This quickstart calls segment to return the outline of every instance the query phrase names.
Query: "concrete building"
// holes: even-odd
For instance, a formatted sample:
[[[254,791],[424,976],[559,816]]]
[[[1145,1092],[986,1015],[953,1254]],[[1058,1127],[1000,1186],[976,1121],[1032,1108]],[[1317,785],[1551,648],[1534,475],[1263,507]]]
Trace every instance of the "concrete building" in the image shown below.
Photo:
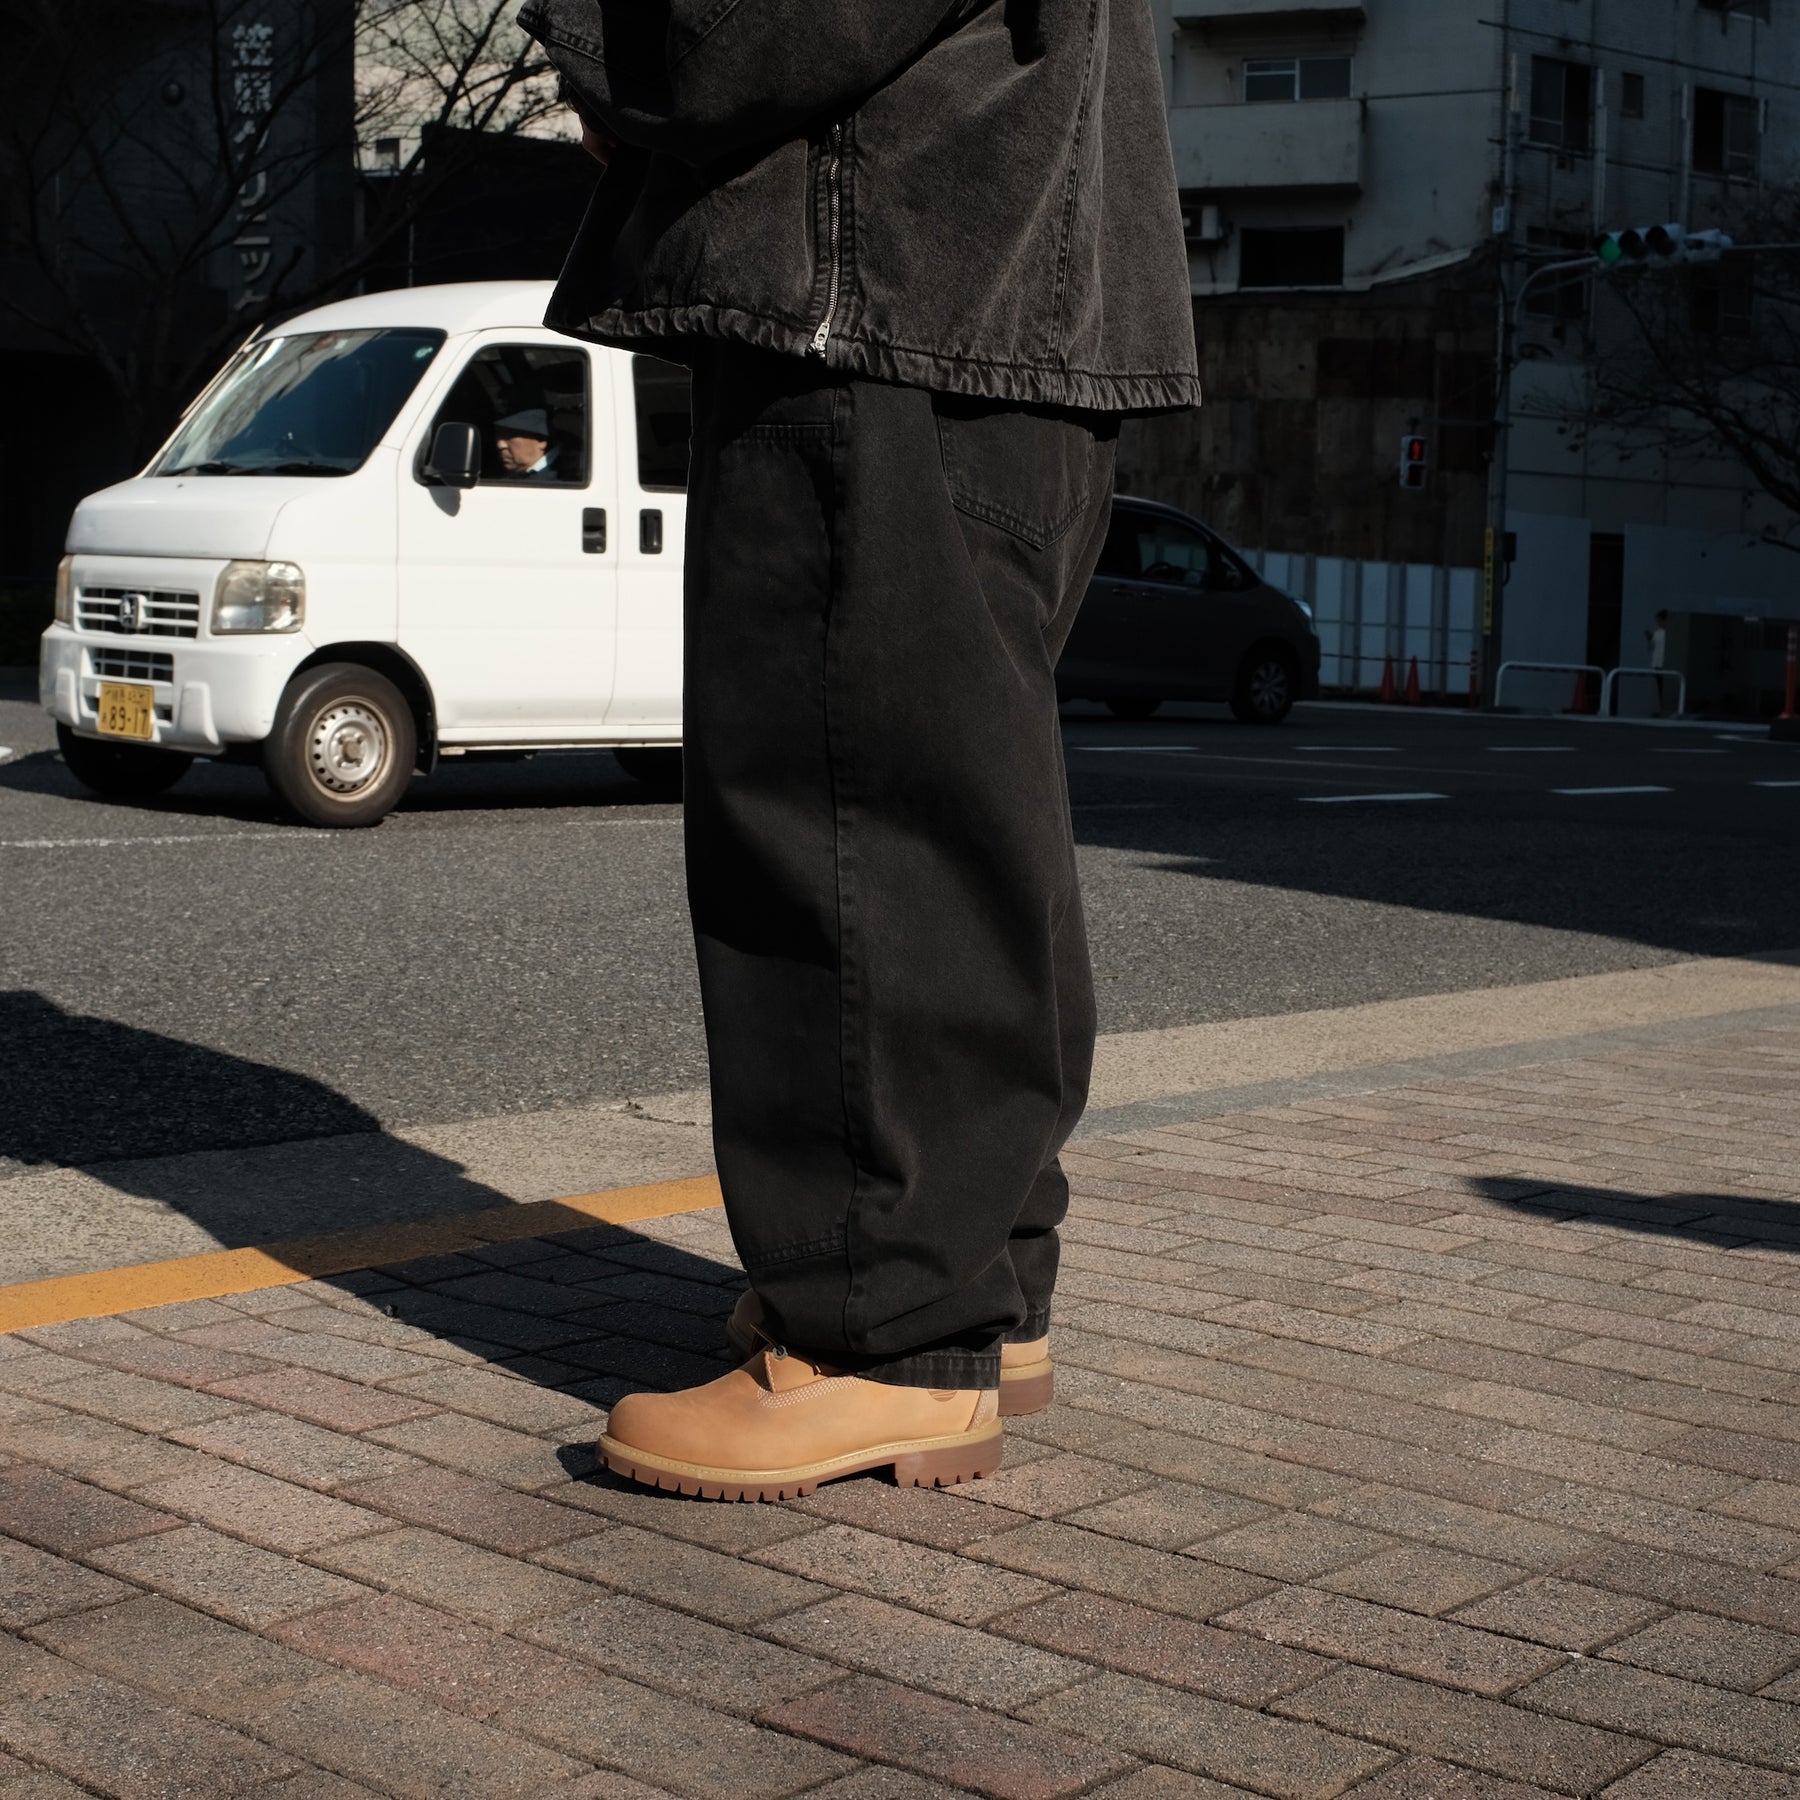
[[[1151,0],[1164,52],[1173,149],[1186,212],[1198,337],[1211,404],[1197,416],[1135,427],[1121,452],[1126,483],[1190,506],[1270,563],[1270,572],[1315,601],[1327,639],[1327,679],[1352,688],[1377,682],[1386,657],[1419,658],[1426,687],[1461,692],[1483,622],[1485,536],[1496,498],[1494,425],[1504,295],[1546,262],[1587,252],[1601,229],[1666,222],[1730,228],[1769,193],[1800,178],[1800,9],[1790,0]],[[1753,545],[1766,527],[1793,528],[1729,460],[1619,459],[1543,417],[1604,347],[1604,317],[1585,278],[1536,285],[1523,306],[1504,492],[1517,557],[1501,596],[1499,655],[1510,659],[1640,664],[1655,612],[1670,611],[1669,662],[1688,659],[1698,692],[1776,683],[1785,619],[1800,616],[1800,559]],[[1411,432],[1427,439],[1430,476],[1420,492],[1400,487],[1400,442]]]

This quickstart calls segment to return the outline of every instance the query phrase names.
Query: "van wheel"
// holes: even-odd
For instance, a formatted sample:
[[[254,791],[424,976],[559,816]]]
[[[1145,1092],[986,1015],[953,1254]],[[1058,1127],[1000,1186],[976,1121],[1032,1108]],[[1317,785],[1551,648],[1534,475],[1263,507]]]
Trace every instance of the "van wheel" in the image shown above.
[[[65,725],[57,724],[58,747],[64,763],[77,780],[97,794],[108,798],[139,799],[154,797],[172,787],[188,771],[195,759],[190,754],[140,745],[98,740],[78,735]]]
[[[1291,652],[1278,645],[1258,647],[1247,655],[1239,669],[1230,704],[1234,716],[1243,723],[1267,726],[1278,725],[1287,717],[1297,698],[1299,683],[1299,667]]]
[[[1164,703],[1161,699],[1147,698],[1125,698],[1105,701],[1106,709],[1116,718],[1126,721],[1144,721],[1154,716]]]
[[[653,790],[680,795],[683,782],[683,755],[680,747],[618,747],[612,752],[623,771],[632,779]]]
[[[417,728],[411,709],[395,685],[376,671],[355,663],[316,666],[295,678],[284,695],[264,751],[265,774],[274,793],[304,821],[329,829],[375,825],[399,800],[413,774],[417,748]]]

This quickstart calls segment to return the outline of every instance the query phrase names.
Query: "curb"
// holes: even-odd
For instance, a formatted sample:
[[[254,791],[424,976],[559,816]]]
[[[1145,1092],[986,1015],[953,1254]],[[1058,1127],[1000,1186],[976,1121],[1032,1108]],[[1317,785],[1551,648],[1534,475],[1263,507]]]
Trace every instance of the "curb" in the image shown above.
[[[544,1236],[605,1223],[617,1225],[713,1208],[723,1203],[715,1175],[446,1215],[408,1222],[38,1280],[0,1288],[0,1334],[192,1300],[216,1298],[356,1271],[416,1257]]]

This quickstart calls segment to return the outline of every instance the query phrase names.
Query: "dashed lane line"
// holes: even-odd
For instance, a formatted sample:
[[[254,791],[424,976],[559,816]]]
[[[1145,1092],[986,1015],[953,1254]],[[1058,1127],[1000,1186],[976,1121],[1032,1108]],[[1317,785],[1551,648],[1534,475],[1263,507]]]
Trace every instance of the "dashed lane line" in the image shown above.
[[[1619,785],[1552,789],[1552,793],[1566,797],[1595,797],[1649,794],[1666,794],[1673,791],[1670,787],[1654,785]]]
[[[1434,792],[1409,792],[1405,793],[1361,793],[1297,797],[1302,804],[1340,804],[1364,802],[1377,803],[1396,803],[1444,800],[1450,798],[1446,794]]]
[[[1750,784],[1756,787],[1770,789],[1793,789],[1800,788],[1800,780],[1782,780],[1758,780]]]

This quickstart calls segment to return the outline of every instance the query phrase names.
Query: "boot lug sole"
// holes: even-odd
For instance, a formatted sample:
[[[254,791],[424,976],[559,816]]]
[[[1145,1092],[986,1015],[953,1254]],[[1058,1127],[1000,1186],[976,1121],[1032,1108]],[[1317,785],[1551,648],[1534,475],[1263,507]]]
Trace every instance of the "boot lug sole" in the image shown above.
[[[993,1425],[979,1432],[914,1444],[891,1444],[791,1470],[743,1471],[707,1467],[659,1457],[602,1435],[597,1447],[601,1460],[615,1474],[649,1487],[706,1499],[738,1502],[783,1500],[808,1495],[824,1482],[890,1467],[897,1486],[946,1487],[993,1475],[1003,1461],[1003,1437],[997,1419]]]

